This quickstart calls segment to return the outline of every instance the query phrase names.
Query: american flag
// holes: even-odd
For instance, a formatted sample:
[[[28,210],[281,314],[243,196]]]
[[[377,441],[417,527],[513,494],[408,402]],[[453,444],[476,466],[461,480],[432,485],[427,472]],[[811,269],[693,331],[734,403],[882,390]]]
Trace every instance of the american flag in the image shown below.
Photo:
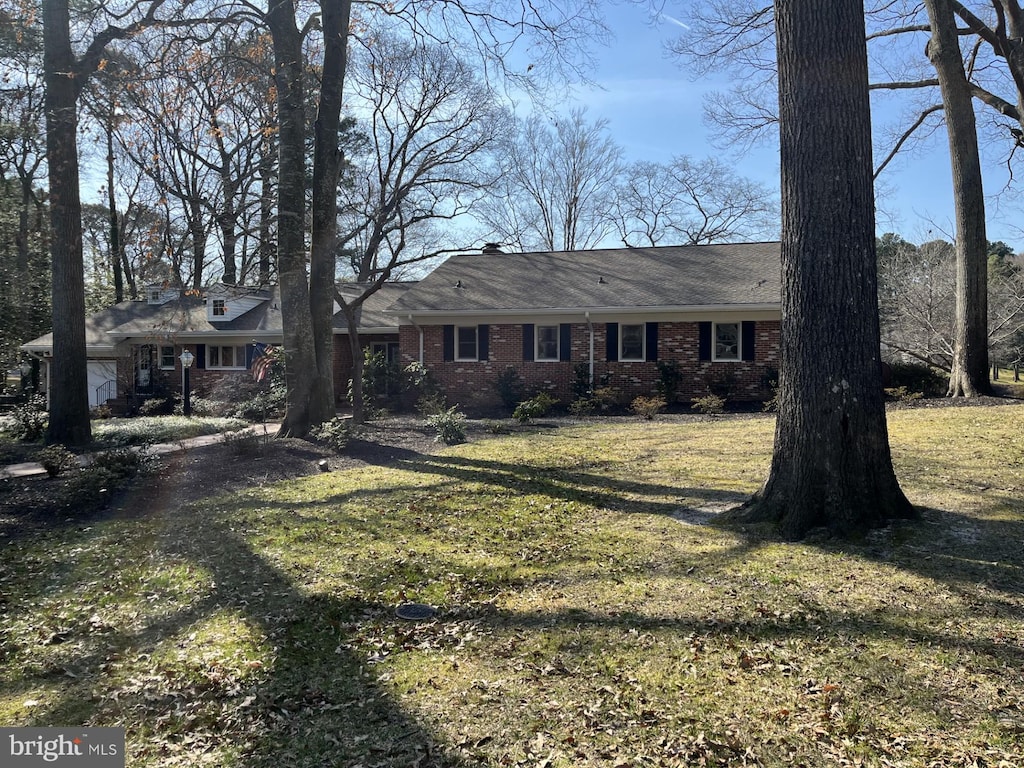
[[[261,382],[265,377],[271,366],[275,360],[275,347],[259,342],[255,342],[251,369],[253,377],[256,382]]]

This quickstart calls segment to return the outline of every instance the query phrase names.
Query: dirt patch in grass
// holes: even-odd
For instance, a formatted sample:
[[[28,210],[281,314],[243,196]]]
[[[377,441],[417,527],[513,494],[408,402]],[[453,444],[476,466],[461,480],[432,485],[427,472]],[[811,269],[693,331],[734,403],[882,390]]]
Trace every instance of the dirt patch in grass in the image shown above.
[[[244,439],[230,436],[222,442],[177,451],[149,460],[142,474],[127,487],[107,488],[88,483],[82,475],[70,473],[55,477],[35,476],[0,480],[0,537],[8,539],[45,529],[55,524],[78,524],[139,513],[154,514],[216,494],[258,487],[288,479],[324,472],[320,462],[325,462],[329,471],[374,464],[387,464],[399,458],[434,451],[440,447],[422,421],[410,417],[387,419],[365,425],[341,455],[318,443],[304,439],[251,436]],[[18,453],[17,461],[30,461],[38,447]]]

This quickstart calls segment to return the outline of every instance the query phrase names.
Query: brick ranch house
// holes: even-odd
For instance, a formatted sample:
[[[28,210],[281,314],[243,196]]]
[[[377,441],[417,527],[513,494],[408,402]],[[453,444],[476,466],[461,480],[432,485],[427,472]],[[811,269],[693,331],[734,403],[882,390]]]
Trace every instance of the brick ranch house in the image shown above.
[[[781,267],[779,242],[506,254],[489,247],[481,254],[455,255],[399,297],[389,310],[398,320],[402,362],[420,361],[429,369],[452,403],[485,407],[498,401],[494,380],[511,365],[529,392],[546,390],[564,402],[571,402],[577,377],[584,376],[596,386],[610,386],[623,402],[654,393],[660,377],[658,362],[674,362],[681,375],[677,396],[684,401],[718,390],[733,400],[760,400],[769,395],[769,382],[775,378],[779,348]]]
[[[611,387],[625,404],[637,396],[653,394],[660,378],[659,363],[674,363],[679,373],[678,398],[685,401],[716,391],[735,401],[765,399],[778,364],[780,316],[780,248],[778,242],[506,254],[491,246],[479,253],[452,256],[419,282],[388,284],[365,304],[360,321],[361,342],[400,364],[422,362],[452,404],[483,411],[501,402],[494,383],[511,366],[527,392],[548,391],[563,402],[570,402],[581,381]],[[145,301],[124,302],[87,318],[90,405],[125,396],[144,396],[158,379],[175,392],[181,387],[180,351],[188,348],[197,358],[190,373],[193,390],[208,397],[240,380],[248,380],[254,342],[281,343],[280,303],[276,290],[216,286],[197,298],[154,287]],[[335,386],[338,403],[344,402],[352,367],[344,320],[340,313],[335,316]],[[21,347],[46,362],[53,340],[46,335]]]

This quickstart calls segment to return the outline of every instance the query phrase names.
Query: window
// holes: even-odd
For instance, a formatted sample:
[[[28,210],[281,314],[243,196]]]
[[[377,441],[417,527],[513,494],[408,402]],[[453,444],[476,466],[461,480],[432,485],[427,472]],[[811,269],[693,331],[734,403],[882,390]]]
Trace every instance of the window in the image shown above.
[[[645,361],[645,324],[621,324],[620,329],[620,340],[619,361]]]
[[[739,323],[716,323],[714,329],[714,361],[737,361],[741,359],[741,340]]]
[[[234,369],[245,369],[245,346],[223,346],[209,345],[207,349],[207,368]]]
[[[477,326],[460,326],[456,328],[456,360],[467,361],[474,361],[478,359],[478,354],[477,349],[478,345]]]
[[[166,370],[173,370],[175,367],[175,347],[162,345],[159,349],[159,364],[161,369]]]
[[[489,357],[489,324],[463,326],[447,325],[442,326],[442,360],[447,361],[458,361],[462,362],[477,361],[487,361]]]
[[[161,303],[161,291],[158,289],[151,289],[149,293],[149,302],[156,304]]]
[[[226,316],[227,312],[226,301],[223,299],[212,299],[212,315],[216,317],[221,316]]]
[[[389,364],[395,364],[399,362],[399,346],[398,342],[375,342],[371,344],[371,352],[375,355],[380,354],[384,355],[385,361]]]
[[[559,361],[559,326],[555,325],[545,326],[539,324],[536,328],[536,343],[535,360],[540,361]]]

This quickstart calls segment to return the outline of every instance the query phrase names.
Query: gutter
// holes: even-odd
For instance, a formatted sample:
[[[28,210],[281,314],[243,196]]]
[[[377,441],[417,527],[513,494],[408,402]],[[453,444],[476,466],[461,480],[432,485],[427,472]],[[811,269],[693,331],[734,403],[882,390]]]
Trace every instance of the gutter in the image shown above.
[[[594,348],[595,344],[595,333],[589,310],[584,313],[589,335],[589,384],[592,392],[594,388],[595,362]]]
[[[729,313],[781,312],[781,302],[772,303],[729,304],[675,305],[663,305],[612,307],[594,307],[584,310],[587,314],[604,315],[612,317],[627,315],[643,315],[684,313],[698,315],[709,315]],[[578,315],[582,308],[556,308],[534,307],[536,308],[498,309],[475,308],[463,310],[437,309],[416,311],[415,315],[421,318],[466,316],[464,317],[524,317]],[[405,314],[411,319],[413,314]]]

